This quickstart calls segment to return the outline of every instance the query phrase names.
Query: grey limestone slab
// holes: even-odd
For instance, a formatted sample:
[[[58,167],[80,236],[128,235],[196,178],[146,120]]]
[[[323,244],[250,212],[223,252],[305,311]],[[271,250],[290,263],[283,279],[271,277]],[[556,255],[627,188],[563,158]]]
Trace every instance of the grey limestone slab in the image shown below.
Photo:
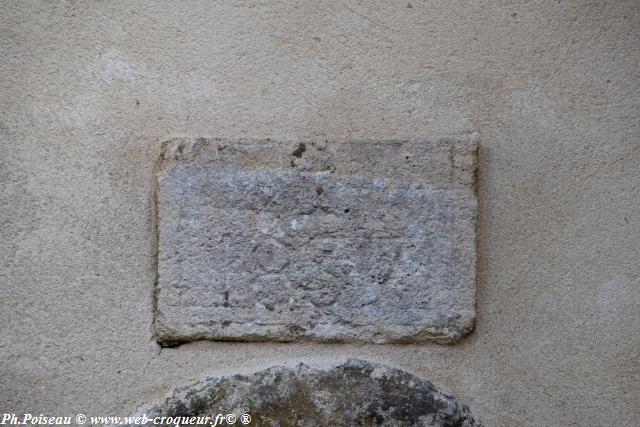
[[[165,143],[157,166],[156,213],[158,255],[155,324],[157,339],[167,345],[199,339],[295,341],[300,340],[389,343],[393,342],[456,341],[473,329],[475,318],[475,233],[477,210],[475,183],[477,143],[474,135],[430,140],[327,142],[230,141],[214,139],[177,139]]]

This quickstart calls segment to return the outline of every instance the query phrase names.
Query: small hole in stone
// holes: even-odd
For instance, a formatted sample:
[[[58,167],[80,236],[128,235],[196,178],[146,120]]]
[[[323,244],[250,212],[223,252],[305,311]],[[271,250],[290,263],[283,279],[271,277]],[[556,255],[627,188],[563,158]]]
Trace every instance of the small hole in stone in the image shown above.
[[[348,209],[344,209],[344,213],[349,213],[350,211],[350,209],[346,208]]]

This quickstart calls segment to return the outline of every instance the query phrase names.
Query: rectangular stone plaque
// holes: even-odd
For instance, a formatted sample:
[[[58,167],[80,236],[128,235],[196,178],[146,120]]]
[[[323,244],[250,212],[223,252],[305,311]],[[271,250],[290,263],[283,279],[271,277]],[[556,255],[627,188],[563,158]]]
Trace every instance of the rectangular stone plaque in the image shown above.
[[[472,330],[475,322],[475,233],[477,204],[475,191],[476,141],[473,135],[453,139],[343,142],[226,141],[214,139],[174,140],[164,144],[157,170],[157,211],[158,275],[155,317],[157,339],[166,346],[196,339],[292,341],[296,340],[373,342],[378,343],[439,341],[452,343]]]

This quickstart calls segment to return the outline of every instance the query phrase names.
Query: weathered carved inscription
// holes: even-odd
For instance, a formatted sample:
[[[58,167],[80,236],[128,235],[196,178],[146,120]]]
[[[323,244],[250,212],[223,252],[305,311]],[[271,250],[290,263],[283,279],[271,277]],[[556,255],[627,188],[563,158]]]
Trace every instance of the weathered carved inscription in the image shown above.
[[[165,144],[157,173],[158,279],[156,310],[156,330],[159,341],[169,344],[198,339],[265,340],[287,341],[300,340],[387,342],[454,341],[470,331],[474,325],[476,197],[474,187],[477,148],[472,137],[455,140],[328,143],[281,143],[270,141],[175,140]]]

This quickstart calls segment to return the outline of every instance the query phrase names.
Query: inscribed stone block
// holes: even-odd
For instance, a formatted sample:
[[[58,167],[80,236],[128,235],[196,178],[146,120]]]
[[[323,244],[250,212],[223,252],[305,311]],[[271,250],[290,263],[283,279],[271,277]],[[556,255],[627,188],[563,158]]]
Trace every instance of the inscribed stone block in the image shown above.
[[[157,337],[161,343],[172,344],[199,339],[295,341],[293,340],[387,342],[455,341],[473,329],[475,314],[475,234],[477,203],[475,191],[476,141],[472,135],[455,139],[337,142],[226,141],[214,139],[174,140],[164,144],[156,175],[158,266],[155,324]]]

